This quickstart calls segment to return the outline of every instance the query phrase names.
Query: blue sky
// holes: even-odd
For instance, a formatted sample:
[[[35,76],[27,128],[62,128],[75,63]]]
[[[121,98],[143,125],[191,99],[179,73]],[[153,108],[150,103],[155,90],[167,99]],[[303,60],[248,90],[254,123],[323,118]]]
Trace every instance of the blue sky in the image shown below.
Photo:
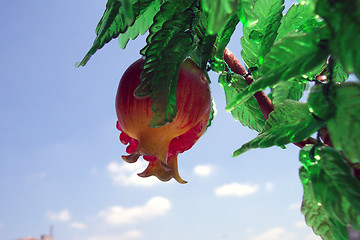
[[[54,225],[55,240],[165,240],[196,239],[219,240],[319,240],[304,223],[304,219],[299,210],[302,197],[302,188],[298,176],[298,148],[289,145],[287,150],[275,148],[250,151],[236,158],[230,157],[233,151],[254,137],[257,133],[244,127],[224,111],[225,97],[215,74],[211,74],[212,82],[211,86],[218,112],[213,124],[192,149],[179,156],[179,172],[188,183],[182,186],[174,181],[163,183],[151,178],[145,180],[133,176],[142,169],[143,160],[133,165],[123,163],[120,156],[125,153],[125,148],[118,140],[119,133],[115,127],[116,118],[114,103],[118,82],[122,74],[131,63],[140,57],[139,51],[145,43],[145,36],[130,42],[125,50],[121,50],[115,39],[94,55],[85,68],[74,68],[75,62],[79,61],[90,47],[95,35],[94,31],[106,5],[106,1],[65,0],[61,1],[35,1],[15,0],[4,2],[0,11],[2,27],[0,66],[0,114],[0,127],[1,131],[0,148],[0,239],[9,240],[30,236],[37,237],[48,232],[49,226]],[[242,31],[237,31],[228,48],[240,57],[239,37]]]

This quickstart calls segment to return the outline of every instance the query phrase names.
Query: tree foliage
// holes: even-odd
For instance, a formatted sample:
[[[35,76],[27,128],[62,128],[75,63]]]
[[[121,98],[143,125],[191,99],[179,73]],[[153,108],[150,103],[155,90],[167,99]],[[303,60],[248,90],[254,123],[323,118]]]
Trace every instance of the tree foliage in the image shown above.
[[[212,71],[220,73],[218,82],[223,87],[227,103],[226,110],[231,112],[232,116],[242,124],[259,133],[257,137],[242,145],[233,155],[237,156],[251,149],[275,146],[283,147],[287,144],[294,143],[304,148],[300,151],[300,162],[304,165],[300,169],[300,179],[304,188],[303,202],[301,210],[309,226],[313,228],[314,233],[325,239],[348,239],[347,225],[360,232],[360,184],[359,180],[360,146],[360,85],[357,80],[349,82],[349,76],[360,76],[360,3],[356,0],[343,1],[331,0],[308,0],[293,4],[288,11],[284,11],[284,0],[113,0],[108,0],[105,11],[96,28],[96,37],[90,49],[78,66],[85,66],[93,54],[111,40],[117,37],[121,48],[125,48],[128,41],[148,32],[146,44],[140,52],[145,60],[141,77],[141,84],[134,93],[138,97],[152,97],[155,115],[149,126],[157,127],[170,123],[176,116],[176,87],[179,68],[184,59],[190,57],[205,71]],[[231,63],[224,57],[224,52],[235,30],[242,26],[241,55],[246,67],[239,72],[233,72]],[[263,110],[267,106],[255,95],[265,89],[269,90],[267,96],[274,111],[268,116]],[[305,91],[308,96],[307,100],[301,99]],[[318,133],[317,139],[310,138],[314,133]],[[307,142],[313,144],[304,147]],[[310,85],[310,91],[306,92]]]

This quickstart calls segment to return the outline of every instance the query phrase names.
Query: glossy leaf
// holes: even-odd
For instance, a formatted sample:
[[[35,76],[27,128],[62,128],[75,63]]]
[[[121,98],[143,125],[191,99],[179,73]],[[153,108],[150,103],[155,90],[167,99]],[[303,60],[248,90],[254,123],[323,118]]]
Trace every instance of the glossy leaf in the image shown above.
[[[242,49],[241,53],[243,60],[248,67],[259,67],[263,62],[265,56],[269,51],[275,40],[282,16],[282,12],[284,9],[284,0],[257,0],[254,6],[253,11],[257,16],[258,22],[254,25],[243,26],[243,36],[241,39],[241,43]]]
[[[194,2],[194,0],[183,0],[179,1],[168,1],[161,5],[160,10],[155,16],[153,20],[153,24],[151,26],[149,30],[149,34],[146,40],[147,44],[140,52],[142,55],[146,55],[147,48],[148,48],[151,43],[153,38],[157,32],[161,31],[163,27],[163,24],[167,21],[169,21],[174,18],[176,14],[182,13],[186,10],[190,8]]]
[[[328,55],[328,51],[320,42],[322,31],[313,33],[294,36],[288,36],[274,44],[269,54],[265,57],[264,62],[260,69],[260,73],[261,77],[239,94],[234,101],[227,105],[226,110],[228,111],[232,110],[235,106],[241,103],[258,91],[273,86],[279,82],[288,80],[291,78],[305,74],[312,70],[325,61]]]
[[[360,77],[360,51],[358,44],[360,41],[360,5],[358,0],[336,1],[336,5],[332,1],[324,0],[317,0],[316,11],[327,23],[331,31],[332,35],[330,39],[331,52],[336,56],[345,68],[347,72],[356,74],[359,79]]]
[[[152,40],[145,53],[145,61],[143,65],[143,70],[141,74],[141,84],[135,91],[135,95],[142,97],[146,96],[151,93],[151,96],[154,102],[152,110],[156,113],[153,119],[150,123],[150,127],[158,127],[171,122],[175,118],[177,110],[176,107],[176,92],[177,80],[181,63],[188,55],[191,49],[192,49],[193,39],[191,32],[186,31],[189,27],[193,15],[192,11],[187,11],[178,14],[163,24],[161,31],[158,31],[152,38]]]
[[[327,146],[321,147],[313,147],[309,146],[302,149],[300,155],[300,160],[308,172],[313,188],[314,196],[324,209],[329,217],[336,219],[344,226],[351,225],[356,230],[360,230],[360,202],[358,201],[360,196],[360,183],[355,176],[352,169],[344,160],[341,154],[333,148]]]
[[[323,126],[322,122],[315,119],[308,110],[308,109],[305,103],[300,103],[296,101],[287,100],[282,104],[275,106],[274,112],[270,113],[269,118],[266,122],[263,130],[256,138],[245,144],[239,149],[234,152],[233,156],[237,156],[251,149],[258,148],[267,148],[273,146],[283,146],[289,143],[299,142],[309,137]]]
[[[261,111],[258,103],[255,98],[251,98],[243,104],[236,107],[231,113],[235,120],[240,121],[244,126],[248,126],[249,128],[260,132],[263,128],[265,124],[265,119]],[[226,102],[232,102],[233,98],[237,96],[238,92],[241,92],[247,85],[246,80],[241,76],[234,73],[230,74],[224,73],[219,76],[219,82],[224,90],[226,98]]]
[[[335,148],[342,151],[347,159],[354,163],[360,163],[360,113],[360,84],[353,82],[347,82],[336,86],[336,91],[335,95],[332,99],[333,104],[335,105],[336,110],[335,114],[332,118],[327,121],[327,126],[330,133],[331,139],[333,144]]]
[[[301,182],[303,186],[303,191],[304,191],[301,209],[302,213],[305,217],[306,224],[313,229],[314,233],[319,236],[324,240],[332,240],[336,239],[341,240],[348,240],[348,235],[347,228],[336,219],[332,218],[327,214],[322,205],[318,203],[313,193],[313,187],[308,173],[304,167],[299,168],[299,174]]]
[[[142,35],[146,33],[146,32],[150,27],[153,23],[153,19],[157,12],[159,12],[161,4],[165,1],[163,0],[153,0],[140,16],[138,16],[138,17],[133,25],[128,27],[127,31],[122,34],[120,34],[118,38],[119,44],[122,49],[126,49],[125,48],[129,40],[131,40],[135,39],[138,35]]]
[[[303,1],[300,3],[296,3],[291,6],[284,17],[282,18],[280,26],[278,30],[278,34],[276,38],[276,41],[290,34],[297,35],[305,33],[310,33],[318,29],[325,24],[323,20],[315,13],[313,6]]]
[[[212,35],[217,35],[225,26],[230,16],[231,16],[238,11],[237,10],[238,0],[201,0],[201,6],[203,11],[207,13],[208,17],[208,22],[206,30],[207,34]]]
[[[298,101],[302,96],[305,89],[306,89],[307,83],[307,82],[300,78],[297,78],[282,82],[276,84],[272,90],[272,102],[275,106],[283,102],[288,99],[290,100],[294,100]]]
[[[336,82],[340,83],[344,82],[349,78],[349,74],[346,71],[342,65],[339,61],[335,61],[334,65],[333,74],[332,78],[334,82]]]
[[[223,65],[223,61],[224,51],[226,47],[230,41],[231,37],[233,34],[240,20],[237,14],[231,16],[228,21],[223,30],[218,34],[216,44],[216,52],[214,57],[214,61],[212,63],[211,68],[212,70],[217,72],[221,72],[225,69]]]

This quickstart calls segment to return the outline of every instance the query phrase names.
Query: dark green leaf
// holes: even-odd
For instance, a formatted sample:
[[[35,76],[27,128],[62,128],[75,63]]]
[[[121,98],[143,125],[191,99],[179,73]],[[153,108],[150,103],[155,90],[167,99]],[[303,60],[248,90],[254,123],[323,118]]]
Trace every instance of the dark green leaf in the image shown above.
[[[216,46],[216,52],[212,62],[211,63],[211,69],[216,72],[221,72],[225,69],[223,61],[224,51],[230,41],[230,39],[236,28],[240,20],[239,19],[237,14],[236,14],[229,18],[229,20],[222,31],[217,35]]]
[[[182,13],[186,10],[190,8],[194,2],[194,0],[181,0],[177,1],[168,1],[161,5],[160,10],[155,16],[153,20],[153,24],[151,26],[149,30],[149,34],[146,40],[147,44],[140,52],[143,55],[145,55],[148,48],[152,41],[152,39],[157,32],[162,30],[163,25],[166,21],[170,20],[175,17],[176,14]]]
[[[124,33],[134,22],[136,17],[144,12],[149,5],[153,0],[140,0],[136,1],[132,6],[129,0],[108,0],[105,11],[96,28],[96,37],[92,46],[86,55],[81,62],[77,63],[77,66],[84,66],[88,62],[91,57],[97,50],[102,48],[103,46],[114,38],[118,37],[120,33]]]
[[[332,54],[335,54],[348,73],[355,73],[359,79],[360,77],[360,50],[358,46],[360,39],[360,5],[358,0],[338,1],[335,2],[326,0],[317,0],[316,11],[327,23],[331,31],[330,45]]]
[[[269,118],[266,122],[263,130],[256,138],[245,144],[239,149],[234,152],[233,156],[237,156],[251,149],[258,148],[267,148],[273,146],[283,146],[289,143],[299,142],[307,138],[320,129],[323,125],[323,123],[315,119],[308,110],[306,103],[300,103],[296,101],[287,100],[282,104],[276,106],[273,112],[269,114]]]
[[[153,23],[153,19],[157,12],[159,12],[160,8],[161,5],[164,0],[155,0],[151,2],[151,3],[141,15],[139,15],[135,22],[132,26],[128,27],[127,31],[122,34],[120,34],[118,38],[120,47],[124,50],[129,40],[133,40],[134,39],[139,35],[143,35],[149,28]]]
[[[251,129],[255,130],[259,132],[262,130],[265,123],[265,119],[261,111],[258,103],[255,98],[251,98],[243,104],[238,106],[233,110],[231,112],[234,119],[239,121],[245,126],[247,126]],[[224,88],[226,98],[226,102],[232,102],[233,98],[237,96],[238,92],[241,92],[247,85],[246,80],[241,76],[234,73],[230,74],[224,73],[219,76],[219,84]]]
[[[334,66],[332,80],[335,82],[341,83],[347,80],[349,76],[349,75],[345,70],[341,63],[339,61],[335,61]]]
[[[253,12],[257,15],[258,19],[256,25],[249,25],[243,27],[243,36],[241,39],[241,43],[242,49],[241,53],[243,60],[248,67],[259,67],[263,62],[264,57],[269,51],[275,40],[282,16],[282,12],[284,9],[284,0],[257,0],[254,5]]]
[[[296,3],[291,6],[284,17],[282,18],[280,27],[279,27],[277,36],[276,41],[290,34],[295,34],[295,35],[312,32],[320,27],[324,25],[324,21],[315,14],[314,9],[310,4],[303,2],[299,3]]]
[[[272,102],[275,106],[281,103],[287,99],[294,100],[298,101],[302,96],[305,89],[306,89],[307,83],[308,82],[306,82],[300,78],[296,78],[288,81],[277,83],[272,90],[272,95],[273,99]]]
[[[208,35],[215,35],[219,33],[225,26],[230,16],[231,16],[238,11],[237,10],[238,0],[201,0],[201,6],[203,11],[207,13],[208,17],[208,22],[206,30]]]
[[[359,200],[360,194],[360,183],[357,178],[356,178],[352,169],[344,160],[341,154],[333,148],[327,146],[321,147],[317,147],[307,146],[301,150],[300,159],[308,173],[312,184],[314,196],[324,209],[329,217],[336,219],[344,226],[351,225],[356,230],[360,230],[360,204]]]
[[[318,203],[314,196],[313,191],[313,187],[308,173],[304,167],[299,168],[299,174],[303,187],[304,192],[303,197],[301,209],[302,213],[305,217],[306,224],[313,229],[314,233],[319,236],[324,240],[335,240],[333,239],[342,240],[348,240],[348,235],[347,228],[335,219],[328,216],[322,205]],[[307,150],[310,151],[310,149]]]
[[[151,42],[148,46],[145,53],[145,59],[141,76],[141,84],[135,91],[135,95],[142,97],[151,93],[151,97],[154,103],[152,109],[156,114],[150,123],[149,127],[158,127],[171,122],[175,117],[177,112],[176,105],[176,92],[177,80],[181,64],[192,49],[193,41],[192,33],[187,31],[193,17],[192,11],[187,11],[185,12],[179,13],[169,20],[164,23],[161,30],[154,35]]]
[[[328,55],[328,51],[320,42],[322,34],[322,31],[313,33],[294,36],[288,36],[275,43],[270,52],[265,58],[263,64],[260,69],[260,73],[261,77],[239,94],[233,102],[227,105],[226,110],[230,111],[237,105],[244,101],[258,91],[273,86],[279,82],[286,81],[290,79],[307,73],[315,68],[320,64],[322,65]]]
[[[354,163],[359,163],[360,161],[360,99],[360,84],[353,82],[347,82],[340,84],[336,85],[336,91],[335,95],[332,99],[333,105],[334,103],[336,109],[335,114],[332,118],[327,121],[327,126],[330,133],[331,139],[333,144],[335,148],[342,151],[347,159]]]

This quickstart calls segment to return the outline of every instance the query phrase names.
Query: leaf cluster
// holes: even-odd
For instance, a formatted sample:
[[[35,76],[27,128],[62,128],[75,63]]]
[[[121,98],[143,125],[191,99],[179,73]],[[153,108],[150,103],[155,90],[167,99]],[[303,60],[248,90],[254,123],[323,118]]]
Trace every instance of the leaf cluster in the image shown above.
[[[155,115],[149,126],[158,127],[171,122],[177,116],[176,93],[177,78],[181,63],[190,56],[205,72],[211,70],[220,74],[218,81],[224,91],[227,104],[226,108],[239,123],[259,133],[257,137],[242,145],[233,155],[237,156],[255,148],[267,148],[273,146],[285,147],[289,142],[302,146],[309,142],[315,144],[310,147],[306,146],[300,151],[300,161],[304,164],[300,171],[300,178],[304,188],[302,211],[309,226],[324,239],[348,239],[348,235],[346,225],[350,225],[355,229],[360,230],[360,194],[359,181],[354,174],[360,164],[360,83],[348,81],[351,74],[360,77],[360,51],[358,45],[360,41],[360,3],[356,0],[343,1],[329,0],[307,0],[294,4],[284,13],[286,0],[108,0],[105,11],[96,28],[96,37],[92,46],[84,58],[78,65],[84,66],[93,54],[111,40],[117,37],[121,48],[125,48],[128,41],[148,31],[146,44],[140,52],[144,59],[141,83],[134,93],[137,97],[152,97]],[[238,26],[242,26],[241,48],[241,56],[246,68],[245,74],[241,75],[232,72],[231,68],[224,60],[224,51]],[[267,96],[273,109],[269,116],[263,114],[263,103],[253,96],[264,90],[268,92]],[[318,131],[318,139],[310,138]],[[319,147],[322,143],[329,147]]]

